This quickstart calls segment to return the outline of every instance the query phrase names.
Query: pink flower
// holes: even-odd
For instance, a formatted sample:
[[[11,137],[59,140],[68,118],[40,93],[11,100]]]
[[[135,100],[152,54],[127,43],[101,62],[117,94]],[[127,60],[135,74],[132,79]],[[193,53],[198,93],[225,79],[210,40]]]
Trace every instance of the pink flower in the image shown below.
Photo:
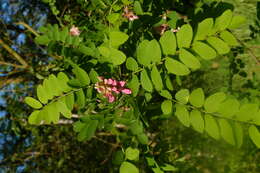
[[[119,85],[122,87],[124,87],[126,83],[125,81],[119,81]]]
[[[115,94],[121,94],[119,93],[126,94],[130,94],[133,92],[129,89],[124,87],[126,83],[125,81],[118,81],[111,78],[107,79],[106,79],[102,77],[98,77],[98,79],[101,81],[96,83],[94,88],[96,89],[98,93],[102,94],[103,96],[107,98],[110,103],[114,102],[116,99]]]
[[[139,19],[139,17],[133,13],[133,12],[128,10],[128,7],[125,7],[124,10],[123,16],[129,20],[129,21],[133,21],[137,19]]]
[[[133,92],[129,89],[124,89],[120,91],[123,93],[126,94],[131,94]]]
[[[79,31],[78,27],[75,27],[74,24],[71,28],[69,33],[71,34],[69,35],[75,36],[79,36],[80,35],[80,31]]]
[[[110,104],[111,103],[115,101],[115,98],[112,94],[108,96],[108,100]]]

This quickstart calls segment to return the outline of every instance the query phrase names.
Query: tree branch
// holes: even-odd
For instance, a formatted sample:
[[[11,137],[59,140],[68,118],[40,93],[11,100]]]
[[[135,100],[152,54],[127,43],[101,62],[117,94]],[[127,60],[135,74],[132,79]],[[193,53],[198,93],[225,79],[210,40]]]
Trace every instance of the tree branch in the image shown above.
[[[20,21],[20,22],[15,23],[15,24],[24,26],[26,28],[32,33],[36,36],[39,36],[39,34],[31,27],[27,24],[23,22]]]
[[[12,66],[16,68],[25,68],[25,66],[14,64],[6,62],[0,61],[0,65],[3,65]]]
[[[6,50],[17,60],[24,66],[24,68],[28,66],[27,62],[18,54],[6,44],[4,43],[2,39],[0,39],[0,45]]]

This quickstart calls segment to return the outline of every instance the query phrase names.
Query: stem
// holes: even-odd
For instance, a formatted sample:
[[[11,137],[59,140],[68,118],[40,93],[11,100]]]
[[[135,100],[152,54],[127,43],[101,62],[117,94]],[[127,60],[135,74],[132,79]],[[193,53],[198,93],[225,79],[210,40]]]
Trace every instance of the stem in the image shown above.
[[[4,43],[2,39],[0,39],[0,45],[5,49],[16,59],[23,65],[23,68],[27,67],[28,65],[26,61],[17,53],[11,48],[6,44]]]
[[[32,33],[36,36],[39,36],[39,34],[31,27],[27,24],[23,22],[20,21],[20,22],[15,23],[15,24],[24,26],[26,28]]]

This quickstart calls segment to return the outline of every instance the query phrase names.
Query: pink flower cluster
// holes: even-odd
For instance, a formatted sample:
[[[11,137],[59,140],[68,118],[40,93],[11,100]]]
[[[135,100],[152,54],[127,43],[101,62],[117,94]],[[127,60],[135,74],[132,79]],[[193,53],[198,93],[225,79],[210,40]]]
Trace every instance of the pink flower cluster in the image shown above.
[[[95,84],[95,88],[99,94],[100,93],[105,97],[109,99],[107,100],[111,103],[115,101],[115,94],[119,94],[121,93],[126,94],[130,94],[133,92],[130,89],[126,88],[125,87],[126,82],[124,81],[118,81],[111,78],[107,79],[103,78],[104,77],[99,77],[100,82],[98,82]]]
[[[79,31],[78,27],[76,27],[73,25],[70,29],[70,33],[69,31],[70,35],[75,36],[79,36],[80,35],[80,31]]]
[[[125,6],[123,16],[129,20],[129,21],[133,21],[139,19],[139,17],[132,12],[134,11],[129,11],[127,6],[126,8]]]

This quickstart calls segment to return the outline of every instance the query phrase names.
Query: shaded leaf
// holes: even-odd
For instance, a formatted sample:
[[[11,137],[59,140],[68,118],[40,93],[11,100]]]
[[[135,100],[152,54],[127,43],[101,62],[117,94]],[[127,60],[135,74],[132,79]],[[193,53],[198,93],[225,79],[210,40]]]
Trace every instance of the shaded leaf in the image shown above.
[[[164,115],[165,113],[166,115],[172,113],[172,108],[173,104],[172,106],[172,101],[168,100],[164,100],[161,105],[161,109]]]
[[[163,88],[163,84],[160,73],[159,72],[156,66],[154,65],[152,68],[151,75],[151,79],[153,83],[155,88],[157,91],[161,91]]]
[[[205,127],[204,124],[204,120],[202,116],[200,111],[196,110],[192,110],[190,114],[190,120],[191,124],[195,130],[201,133],[203,133]]]
[[[141,76],[140,79],[142,87],[143,87],[146,91],[151,92],[153,91],[153,86],[151,81],[148,75],[146,70],[145,69],[141,72]]]
[[[206,114],[204,118],[205,118],[205,130],[209,135],[210,136],[217,140],[221,137],[220,136],[219,127],[216,121],[211,115],[207,114]]]
[[[219,119],[219,124],[221,135],[225,141],[232,145],[235,145],[235,141],[234,134],[232,128],[232,127],[228,121],[224,119]]]
[[[179,120],[184,126],[189,127],[190,125],[190,118],[189,113],[185,105],[177,104],[176,105],[176,110],[175,114]]]

